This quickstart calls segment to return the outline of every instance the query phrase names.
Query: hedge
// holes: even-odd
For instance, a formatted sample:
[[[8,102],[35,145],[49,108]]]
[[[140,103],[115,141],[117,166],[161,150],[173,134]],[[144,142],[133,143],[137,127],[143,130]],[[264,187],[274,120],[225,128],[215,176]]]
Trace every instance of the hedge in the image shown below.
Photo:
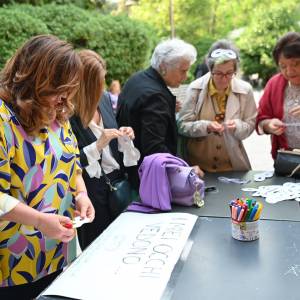
[[[41,6],[21,5],[16,5],[0,8],[0,13],[3,17],[0,20],[0,32],[10,32],[9,38],[6,34],[1,34],[0,39],[0,57],[4,59],[0,63],[1,68],[5,61],[21,44],[25,40],[36,34],[47,33],[53,34],[72,43],[76,49],[88,48],[97,52],[106,60],[108,67],[107,81],[108,83],[113,79],[119,79],[123,84],[131,74],[145,67],[149,62],[149,55],[156,41],[154,32],[143,23],[131,20],[124,16],[122,17],[103,15],[98,12],[86,10],[80,8],[72,5],[58,5],[49,4]]]
[[[0,67],[2,68],[7,60],[13,55],[16,49],[26,41],[29,37],[45,33],[49,33],[47,26],[41,21],[32,17],[25,13],[18,11],[13,10],[9,10],[1,8],[0,11]]]
[[[107,81],[108,82],[113,79],[118,79],[123,83],[134,72],[143,68],[149,64],[149,59],[150,53],[156,40],[149,38],[151,35],[146,27],[140,26],[140,23],[134,21],[128,22],[128,19],[124,17],[116,17],[112,18],[108,16],[98,15],[96,20],[90,20],[87,24],[90,30],[89,34],[95,38],[88,38],[88,48],[92,49],[101,54],[106,59],[108,68]]]

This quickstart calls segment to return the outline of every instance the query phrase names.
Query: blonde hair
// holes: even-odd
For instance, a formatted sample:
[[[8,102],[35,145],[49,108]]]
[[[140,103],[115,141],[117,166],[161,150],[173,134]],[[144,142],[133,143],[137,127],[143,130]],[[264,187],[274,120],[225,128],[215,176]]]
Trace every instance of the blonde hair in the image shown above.
[[[91,50],[82,50],[78,53],[81,60],[83,67],[83,77],[81,82],[80,87],[78,92],[74,98],[75,114],[79,116],[84,127],[87,127],[93,117],[98,105],[99,101],[104,89],[106,69],[106,65],[102,57],[95,52]]]
[[[42,128],[50,125],[51,120],[51,116],[56,115],[56,120],[63,124],[73,112],[72,98],[78,89],[81,76],[81,63],[78,56],[70,44],[51,35],[40,35],[32,38],[25,43],[6,64],[1,73],[0,84],[0,97],[6,102],[11,104],[21,124],[26,132],[31,135],[37,135]],[[54,96],[65,93],[68,95],[59,108],[54,108],[49,101],[49,96]]]

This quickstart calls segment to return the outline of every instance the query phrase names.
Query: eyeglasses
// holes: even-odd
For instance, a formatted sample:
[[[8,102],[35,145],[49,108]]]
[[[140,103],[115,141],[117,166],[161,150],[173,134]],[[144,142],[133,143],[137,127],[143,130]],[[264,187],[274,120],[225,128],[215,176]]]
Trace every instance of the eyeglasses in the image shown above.
[[[232,78],[235,74],[235,72],[221,73],[223,72],[212,72],[212,75],[216,77],[221,79],[224,78],[228,78],[226,79]]]

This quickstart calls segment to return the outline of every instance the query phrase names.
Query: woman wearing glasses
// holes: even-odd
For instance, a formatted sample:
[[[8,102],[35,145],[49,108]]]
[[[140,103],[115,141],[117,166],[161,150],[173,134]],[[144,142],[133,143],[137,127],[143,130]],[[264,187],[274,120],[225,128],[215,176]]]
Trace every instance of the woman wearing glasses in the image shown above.
[[[252,88],[249,84],[235,77],[237,71],[239,60],[239,54],[235,47],[229,42],[225,40],[220,40],[212,45],[207,55],[206,60],[210,72],[190,84],[187,92],[187,96],[179,115],[178,124],[179,132],[184,138],[182,138],[184,151],[181,150],[184,157],[190,164],[197,165],[202,169],[208,172],[217,172],[239,170],[250,170],[251,166],[245,150],[241,141],[248,137],[253,131],[255,126],[256,108]]]
[[[300,123],[300,34],[297,32],[289,32],[281,37],[276,44],[273,51],[273,57],[281,72],[271,78],[264,89],[264,93],[260,101],[259,106],[257,120],[257,130],[259,134],[272,134],[272,155],[275,160],[277,154],[277,150],[281,148],[288,149],[300,148],[299,121]]]

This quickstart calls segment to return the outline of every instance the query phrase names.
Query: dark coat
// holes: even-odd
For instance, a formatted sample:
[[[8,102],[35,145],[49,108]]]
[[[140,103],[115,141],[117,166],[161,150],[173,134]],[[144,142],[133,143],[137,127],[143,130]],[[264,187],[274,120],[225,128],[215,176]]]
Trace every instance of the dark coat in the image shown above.
[[[135,74],[129,79],[123,88],[118,101],[117,121],[119,126],[130,126],[134,129],[135,137],[134,143],[141,153],[141,158],[138,165],[140,165],[144,157],[156,153],[167,153],[176,154],[177,144],[177,132],[175,116],[176,97],[170,91],[162,78],[157,71],[151,67]],[[138,188],[139,182],[137,170],[139,166],[127,168],[130,181],[135,188]]]
[[[74,133],[77,139],[80,152],[80,161],[83,168],[87,166],[88,164],[87,158],[83,150],[84,147],[89,145],[96,141],[97,139],[90,128],[84,128],[79,117],[75,115],[71,117],[70,122]],[[105,91],[99,103],[98,108],[100,110],[103,122],[104,128],[118,128],[109,96],[110,95]],[[113,139],[109,145],[113,156],[120,165],[121,163],[120,155],[118,151],[118,146],[117,139]]]

